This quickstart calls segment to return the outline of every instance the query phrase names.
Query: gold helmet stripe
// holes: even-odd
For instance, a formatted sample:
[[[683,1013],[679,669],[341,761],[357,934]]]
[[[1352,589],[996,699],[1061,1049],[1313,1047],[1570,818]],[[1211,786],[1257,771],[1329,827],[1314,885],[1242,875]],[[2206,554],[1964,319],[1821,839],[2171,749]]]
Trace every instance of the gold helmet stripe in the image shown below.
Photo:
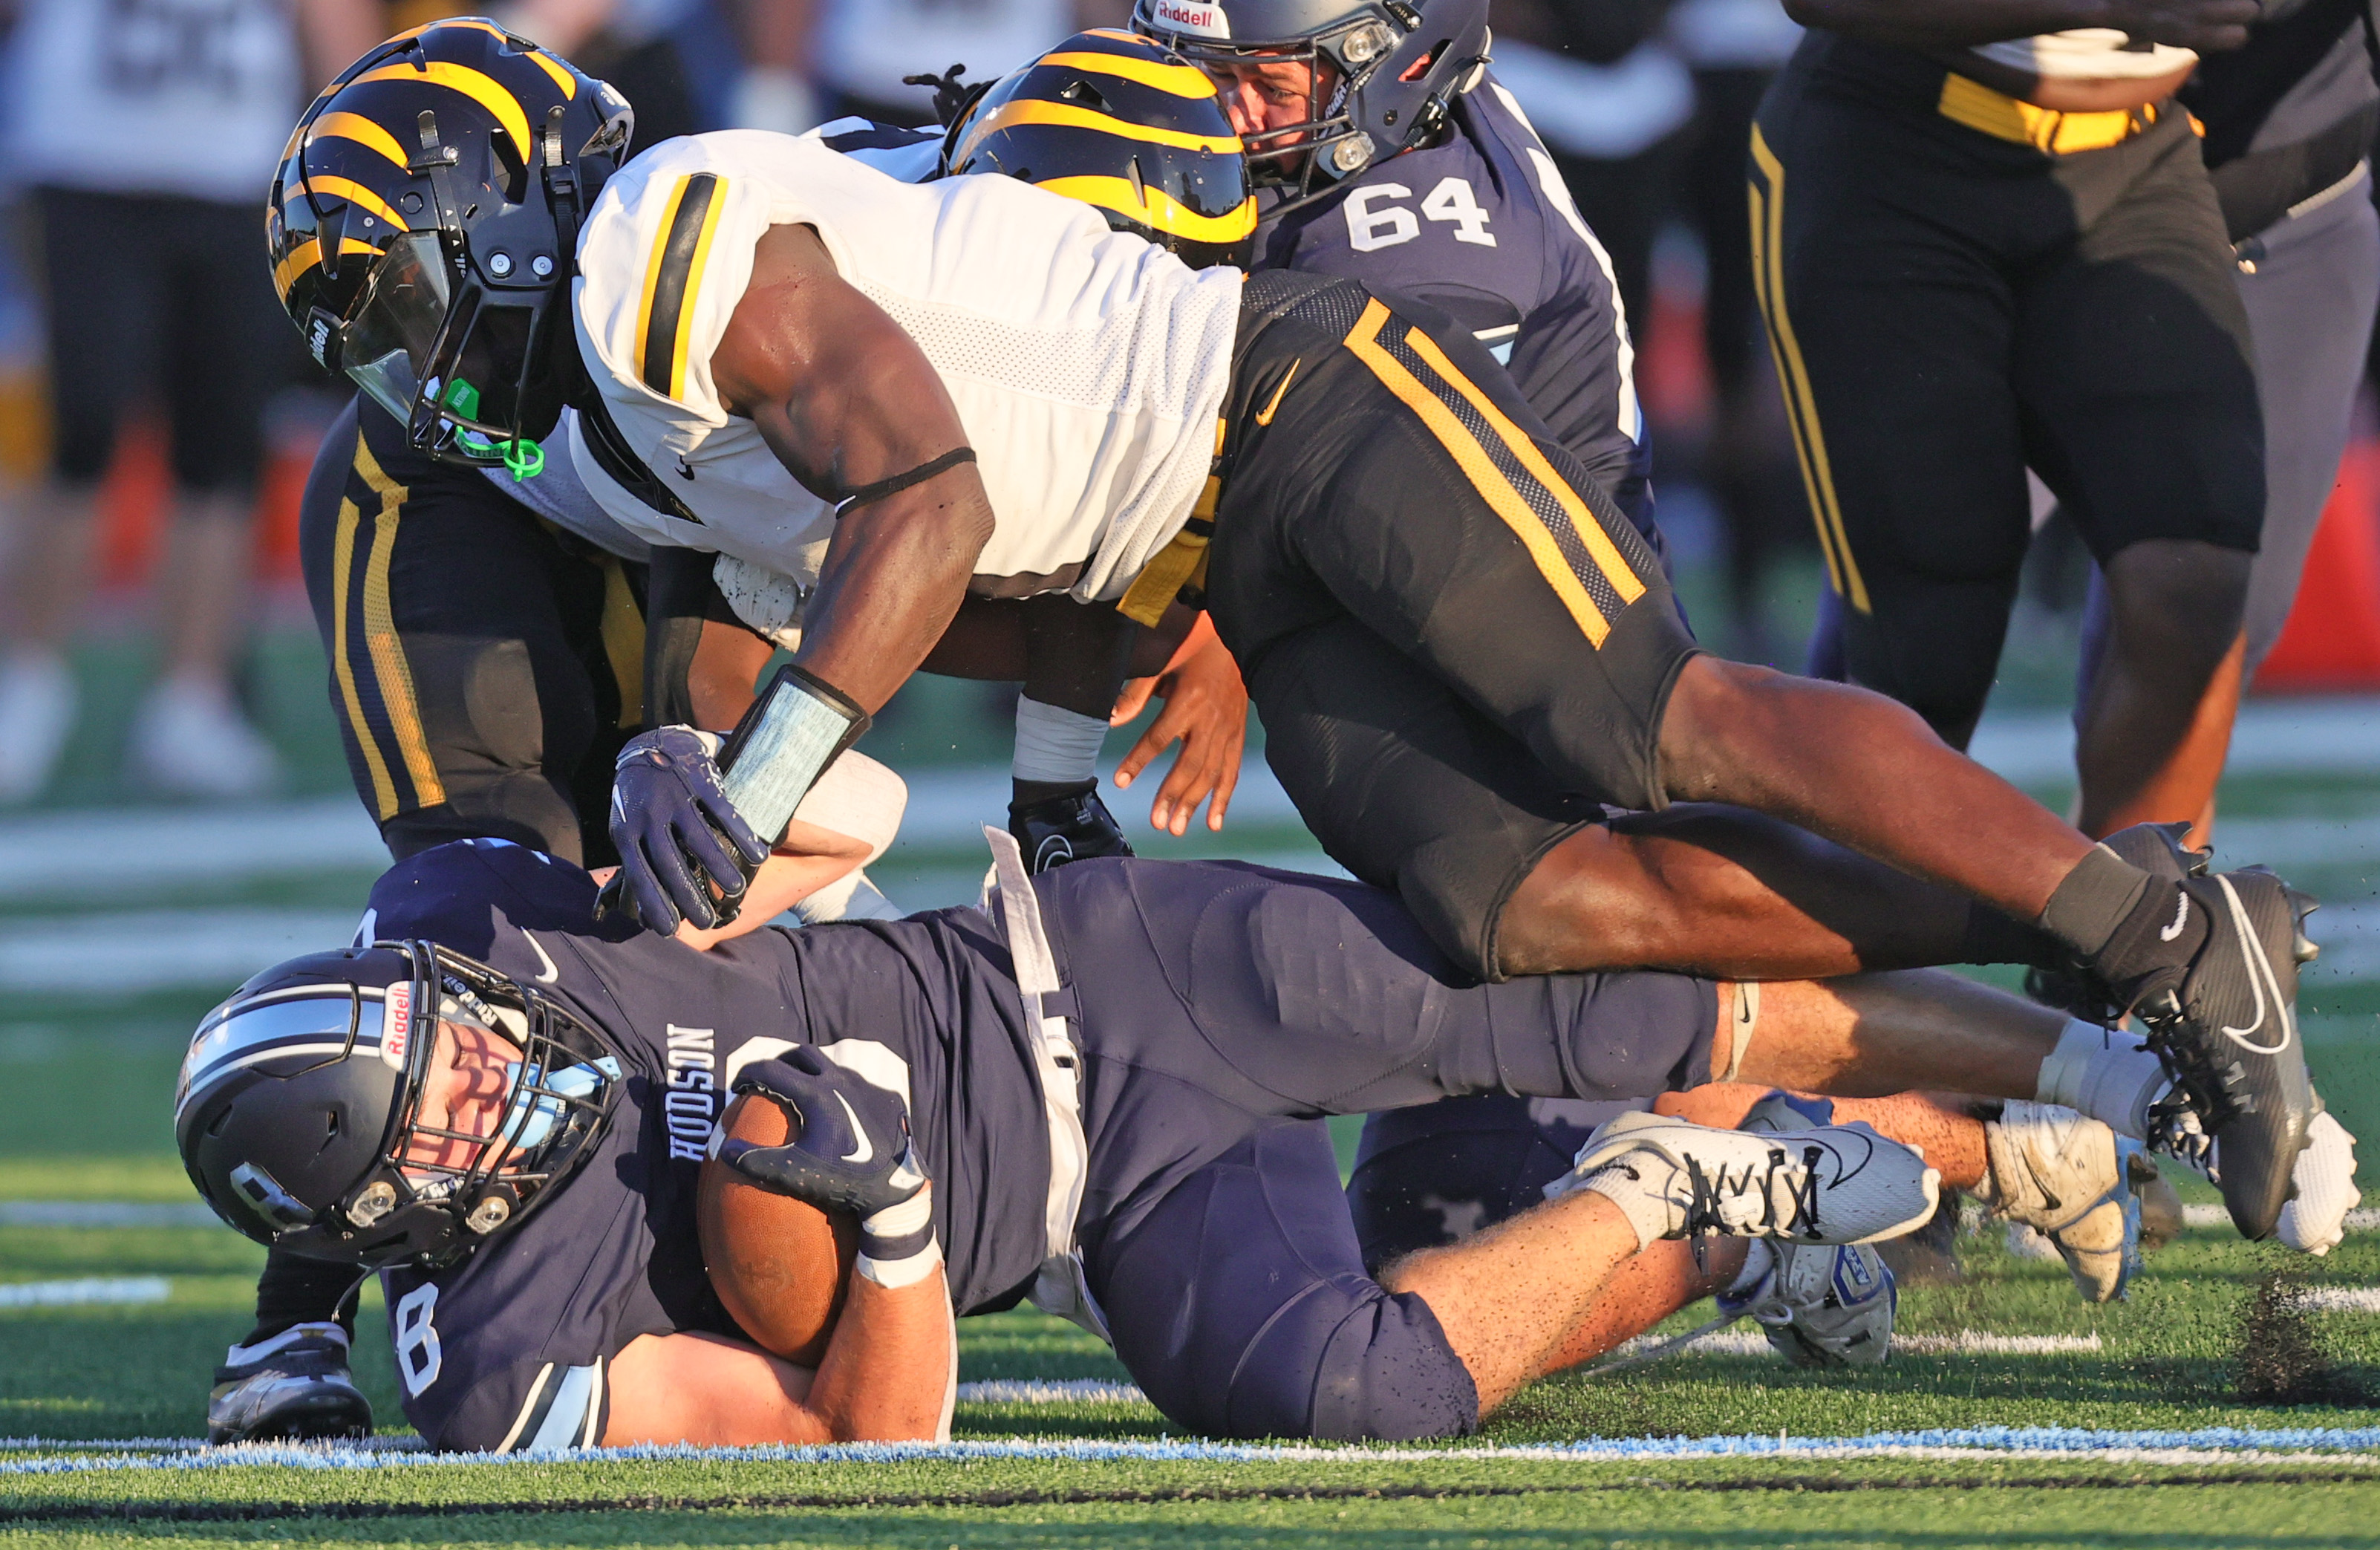
[[[528,40],[516,38],[501,28],[484,20],[471,18],[454,18],[428,22],[395,35],[389,42],[398,42],[422,35],[434,28],[466,28],[481,31],[508,43],[528,43]],[[552,79],[567,101],[576,99],[576,79],[540,47],[532,43],[524,52]]]
[[[1244,143],[1236,135],[1210,136],[1136,124],[1099,111],[1071,104],[1020,98],[1005,103],[988,117],[968,123],[966,144],[956,160],[962,160],[983,137],[1008,126],[1040,125],[1085,128],[1154,144],[1227,154],[1244,153]]]
[[[274,285],[285,307],[289,290],[297,278],[322,262],[321,248],[318,239],[309,239],[276,263],[273,273]],[[363,254],[380,256],[383,250],[354,238],[342,238],[339,250],[340,255]]]
[[[1118,213],[1162,233],[1196,241],[1226,244],[1239,241],[1253,233],[1258,219],[1253,196],[1225,216],[1206,216],[1196,213],[1154,186],[1138,191],[1126,178],[1099,176],[1078,176],[1055,178],[1037,185],[1043,189]]]
[[[517,98],[494,79],[476,69],[444,61],[432,61],[393,64],[368,71],[348,84],[352,86],[377,80],[424,80],[470,97],[491,112],[511,136],[523,165],[531,162],[530,137],[526,111]]]
[[[1031,67],[1072,67],[1120,77],[1184,98],[1212,98],[1218,94],[1216,85],[1204,72],[1193,67],[1118,55],[1091,52],[1066,52],[1047,55],[1033,62]]]
[[[409,169],[409,158],[394,136],[379,123],[362,115],[346,111],[325,112],[315,119],[307,134],[308,142],[325,137],[348,139],[376,152],[401,169]]]
[[[351,179],[331,175],[318,174],[287,186],[283,200],[302,199],[310,189],[317,195],[341,199],[381,217],[398,232],[408,230],[409,223],[375,190]]]

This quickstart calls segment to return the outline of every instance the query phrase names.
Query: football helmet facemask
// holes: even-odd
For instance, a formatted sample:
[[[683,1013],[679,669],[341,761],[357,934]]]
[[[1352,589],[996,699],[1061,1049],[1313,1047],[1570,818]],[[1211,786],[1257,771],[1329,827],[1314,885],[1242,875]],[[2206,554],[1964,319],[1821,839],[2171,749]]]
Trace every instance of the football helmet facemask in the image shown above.
[[[603,181],[627,155],[634,112],[614,89],[484,18],[440,21],[389,39],[343,72],[308,109],[285,150],[268,201],[267,238],[277,294],[320,364],[346,375],[407,426],[410,444],[443,460],[535,474],[543,462],[538,441],[551,433],[579,374],[568,302],[577,230]]]
[[[1275,213],[1313,201],[1377,161],[1427,142],[1442,128],[1454,98],[1478,82],[1488,57],[1488,0],[1135,0],[1131,25],[1204,67],[1254,61],[1305,63],[1312,71],[1305,120],[1245,136],[1253,181],[1286,190]]]
[[[371,947],[303,956],[255,975],[200,1023],[183,1067],[176,1100],[176,1142],[193,1183],[222,1220],[257,1241],[311,1257],[375,1267],[448,1264],[525,1218],[591,1155],[616,1104],[624,1073],[613,1044],[558,1001],[474,960],[425,942],[379,942]],[[486,1135],[427,1124],[422,1111],[438,1055],[442,1019],[485,1026],[519,1051]]]
[[[976,95],[946,133],[941,170],[946,174],[1003,173],[1095,206],[1115,230],[1131,232],[1174,252],[1193,268],[1249,263],[1257,218],[1245,156],[1211,79],[1151,40],[1102,28],[1075,35]]]

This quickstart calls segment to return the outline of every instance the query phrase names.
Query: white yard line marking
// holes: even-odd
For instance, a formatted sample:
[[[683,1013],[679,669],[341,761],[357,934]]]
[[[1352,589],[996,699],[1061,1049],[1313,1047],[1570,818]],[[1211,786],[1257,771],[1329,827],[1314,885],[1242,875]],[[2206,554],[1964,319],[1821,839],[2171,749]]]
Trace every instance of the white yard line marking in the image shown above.
[[[2380,747],[2380,697],[2337,697],[2255,701],[2240,708],[2226,767],[2228,774],[2369,774],[2374,766],[2374,750]],[[1970,747],[1973,757],[2021,786],[2071,781],[2073,729],[2066,714],[2051,712],[1985,717]]]
[[[220,985],[225,992],[255,970],[300,953],[344,946],[352,939],[360,911],[232,907],[203,910],[147,910],[74,917],[0,921],[0,992],[64,994],[96,992],[134,993],[183,985]]]
[[[119,1228],[169,1227],[215,1227],[223,1224],[203,1203],[164,1203],[105,1202],[0,1201],[0,1227]]]
[[[1967,1330],[1946,1335],[1896,1334],[1891,1342],[1892,1352],[1917,1355],[2037,1355],[2095,1353],[2103,1349],[2100,1336],[2006,1335]],[[1730,1327],[1718,1330],[1682,1349],[1678,1355],[1769,1358],[1779,1356],[1763,1333],[1755,1328]],[[1633,1355],[1660,1343],[1657,1336],[1641,1336],[1622,1343],[1612,1355]]]
[[[1008,1405],[1039,1405],[1090,1402],[1148,1404],[1145,1394],[1135,1385],[1097,1380],[994,1380],[958,1384],[957,1397],[961,1403]]]
[[[152,1303],[167,1300],[171,1288],[165,1277],[97,1277],[71,1280],[0,1284],[0,1309],[100,1304]]]
[[[272,1465],[326,1471],[370,1471],[459,1464],[569,1461],[603,1467],[625,1460],[837,1463],[978,1460],[1419,1462],[1456,1459],[1519,1459],[1586,1462],[1730,1458],[1779,1459],[1882,1458],[1982,1459],[2021,1457],[2173,1464],[2303,1462],[2311,1454],[2330,1461],[2380,1466],[2380,1429],[2133,1431],[1985,1427],[1817,1437],[1762,1434],[1697,1438],[1588,1438],[1567,1444],[1449,1447],[1234,1444],[1179,1440],[1105,1441],[1001,1440],[925,1444],[771,1445],[748,1447],[638,1446],[525,1454],[433,1454],[385,1446],[269,1444],[203,1449],[176,1439],[154,1453],[105,1456],[124,1445],[30,1438],[0,1439],[0,1449],[20,1452],[84,1450],[82,1456],[0,1460],[0,1475],[236,1468]]]
[[[2365,1313],[2380,1313],[2380,1287],[2350,1288],[2317,1287],[2303,1288],[2299,1295],[2303,1306],[2314,1312],[2345,1312]]]
[[[2220,1204],[2192,1203],[2183,1206],[2184,1226],[2193,1228],[2229,1228],[2232,1224],[2228,1210]],[[2349,1232],[2367,1232],[2380,1229],[2380,1209],[2362,1208],[2350,1211],[2345,1217],[2344,1226]]]
[[[148,889],[173,885],[293,874],[338,868],[382,869],[389,857],[371,821],[353,797],[327,798],[253,806],[75,811],[11,817],[0,823],[0,897],[30,900],[138,897]]]

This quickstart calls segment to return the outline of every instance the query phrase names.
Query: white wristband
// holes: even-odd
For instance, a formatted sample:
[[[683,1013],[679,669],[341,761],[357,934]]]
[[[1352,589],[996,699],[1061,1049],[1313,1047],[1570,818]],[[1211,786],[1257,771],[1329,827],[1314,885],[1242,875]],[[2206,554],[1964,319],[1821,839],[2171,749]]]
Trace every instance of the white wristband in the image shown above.
[[[863,1253],[857,1257],[856,1267],[860,1275],[891,1290],[916,1284],[933,1273],[941,1261],[938,1241],[929,1236],[924,1250],[892,1262],[879,1261]]]

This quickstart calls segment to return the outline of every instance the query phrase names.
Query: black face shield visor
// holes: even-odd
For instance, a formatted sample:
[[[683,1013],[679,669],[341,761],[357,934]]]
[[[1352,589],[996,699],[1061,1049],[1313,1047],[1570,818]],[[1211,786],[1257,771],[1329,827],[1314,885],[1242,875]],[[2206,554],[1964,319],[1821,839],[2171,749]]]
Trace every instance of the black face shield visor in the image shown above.
[[[418,231],[399,238],[375,262],[354,315],[335,332],[339,367],[368,396],[407,426],[411,444],[443,461],[512,469],[516,478],[531,477],[542,467],[542,452],[534,437],[551,429],[523,423],[559,288],[492,294],[467,277],[454,285],[440,234]]]

